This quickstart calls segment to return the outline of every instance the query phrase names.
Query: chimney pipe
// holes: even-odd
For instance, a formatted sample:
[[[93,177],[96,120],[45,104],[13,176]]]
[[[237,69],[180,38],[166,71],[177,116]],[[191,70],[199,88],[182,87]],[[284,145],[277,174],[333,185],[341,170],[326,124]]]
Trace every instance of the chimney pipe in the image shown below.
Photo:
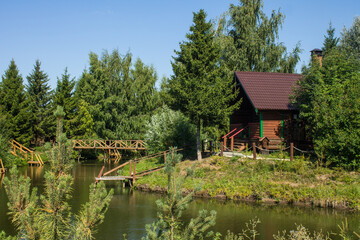
[[[318,60],[320,64],[320,67],[322,67],[322,65],[323,51],[320,49],[316,48],[310,51],[311,53],[311,57],[315,56]]]

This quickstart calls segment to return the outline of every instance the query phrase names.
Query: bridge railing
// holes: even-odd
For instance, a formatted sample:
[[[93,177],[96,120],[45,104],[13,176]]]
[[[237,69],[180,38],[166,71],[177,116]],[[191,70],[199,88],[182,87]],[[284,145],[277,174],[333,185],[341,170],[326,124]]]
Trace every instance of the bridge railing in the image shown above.
[[[134,150],[144,150],[146,149],[144,140],[98,140],[84,139],[80,139],[78,140],[72,140],[74,149],[113,149]]]

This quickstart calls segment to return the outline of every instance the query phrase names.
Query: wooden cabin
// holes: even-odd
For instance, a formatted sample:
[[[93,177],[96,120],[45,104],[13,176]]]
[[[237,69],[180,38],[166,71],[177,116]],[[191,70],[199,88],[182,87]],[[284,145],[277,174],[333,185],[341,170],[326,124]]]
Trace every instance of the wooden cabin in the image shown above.
[[[288,143],[291,141],[299,141],[304,138],[303,130],[295,120],[298,116],[298,110],[291,105],[289,98],[296,86],[296,82],[300,80],[302,76],[299,74],[256,72],[245,72],[237,71],[235,74],[236,87],[239,91],[238,100],[242,98],[242,102],[238,110],[235,111],[231,117],[230,121],[232,133],[227,136],[228,141],[235,133],[240,132],[233,137],[233,144],[241,150],[244,149],[246,143],[252,142],[256,142],[260,148],[269,149],[277,149],[282,142]]]

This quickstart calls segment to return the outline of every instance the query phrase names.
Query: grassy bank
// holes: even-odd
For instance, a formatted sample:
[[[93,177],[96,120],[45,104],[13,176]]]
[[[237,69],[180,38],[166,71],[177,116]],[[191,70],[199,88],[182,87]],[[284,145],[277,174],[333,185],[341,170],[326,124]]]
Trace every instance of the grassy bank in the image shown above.
[[[192,177],[187,179],[184,185],[184,191],[196,189],[200,186],[202,190],[196,192],[196,196],[251,201],[259,201],[279,203],[298,204],[311,205],[323,207],[346,208],[360,210],[360,173],[317,167],[308,161],[300,158],[293,161],[263,160],[242,159],[234,157],[230,158],[214,156],[200,161],[183,161],[177,167],[177,171],[184,172],[187,167],[194,167],[194,173]],[[135,188],[143,190],[154,191],[166,191],[167,181],[166,175],[162,170],[139,179],[136,181]],[[154,166],[154,163],[139,163],[136,168],[145,169],[148,164]]]

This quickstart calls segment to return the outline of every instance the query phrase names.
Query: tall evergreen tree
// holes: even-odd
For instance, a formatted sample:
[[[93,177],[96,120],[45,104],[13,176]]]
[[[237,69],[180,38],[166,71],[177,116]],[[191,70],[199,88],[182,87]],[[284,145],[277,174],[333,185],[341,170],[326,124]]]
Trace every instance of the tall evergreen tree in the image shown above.
[[[206,21],[206,13],[202,9],[198,13],[194,13],[193,20],[194,24],[190,28],[190,32],[186,36],[188,41],[180,44],[180,51],[175,51],[176,55],[172,64],[174,74],[169,81],[169,94],[172,98],[171,104],[173,108],[181,110],[197,127],[197,157],[201,160],[200,137],[201,126],[209,126],[224,121],[239,104],[230,106],[230,101],[234,100],[237,94],[233,93],[232,79],[225,69],[223,65],[219,63],[220,53],[220,46],[214,42],[214,36],[211,23]]]
[[[89,112],[94,123],[94,129],[97,136],[107,139],[136,139],[143,138],[145,121],[150,119],[151,113],[157,106],[156,102],[158,98],[155,87],[157,76],[153,67],[147,66],[139,60],[132,64],[132,55],[128,54],[121,56],[118,51],[114,51],[110,54],[105,52],[100,59],[96,54],[90,52],[90,66],[88,70],[85,70],[76,87],[76,96],[89,104]]]
[[[339,38],[335,37],[335,28],[333,28],[331,22],[329,23],[329,27],[327,30],[327,35],[324,36],[324,41],[322,51],[323,49],[324,54],[326,54],[332,50],[332,49],[336,48],[339,42]]]
[[[96,137],[96,134],[94,130],[94,122],[92,117],[88,110],[90,105],[83,100],[81,98],[79,101],[76,109],[74,118],[69,120],[69,134],[72,138],[83,139],[91,139]]]
[[[74,96],[75,78],[71,78],[70,74],[68,72],[67,67],[59,80],[59,77],[57,81],[57,86],[54,95],[53,102],[54,106],[62,106],[64,109],[65,114],[64,121],[64,130],[68,137],[70,137],[70,120],[74,118],[75,117],[76,105],[76,101]]]
[[[23,143],[29,142],[31,135],[28,118],[29,109],[25,91],[24,90],[23,80],[18,70],[14,60],[11,60],[10,64],[4,75],[2,76],[2,80],[0,84],[0,98],[1,114],[4,118],[4,122],[2,127],[6,129],[8,137],[15,139]]]
[[[271,18],[267,17],[263,11],[263,0],[239,0],[240,5],[231,4],[228,13],[221,18],[216,29],[216,33],[218,40],[221,44],[222,48],[222,59],[230,71],[248,71],[271,72],[294,72],[297,63],[299,59],[300,48],[298,44],[291,53],[286,53],[286,47],[281,43],[277,43],[278,37],[278,32],[284,20],[284,16],[279,10],[278,12],[272,11]],[[225,20],[229,17],[229,21]]]
[[[37,59],[32,72],[28,77],[27,75],[28,84],[26,87],[30,102],[31,115],[29,113],[29,118],[31,122],[31,127],[33,135],[33,140],[34,144],[38,145],[42,141],[54,135],[55,128],[54,124],[54,118],[52,112],[51,104],[52,92],[48,83],[49,79],[47,74],[40,68],[42,64]]]

